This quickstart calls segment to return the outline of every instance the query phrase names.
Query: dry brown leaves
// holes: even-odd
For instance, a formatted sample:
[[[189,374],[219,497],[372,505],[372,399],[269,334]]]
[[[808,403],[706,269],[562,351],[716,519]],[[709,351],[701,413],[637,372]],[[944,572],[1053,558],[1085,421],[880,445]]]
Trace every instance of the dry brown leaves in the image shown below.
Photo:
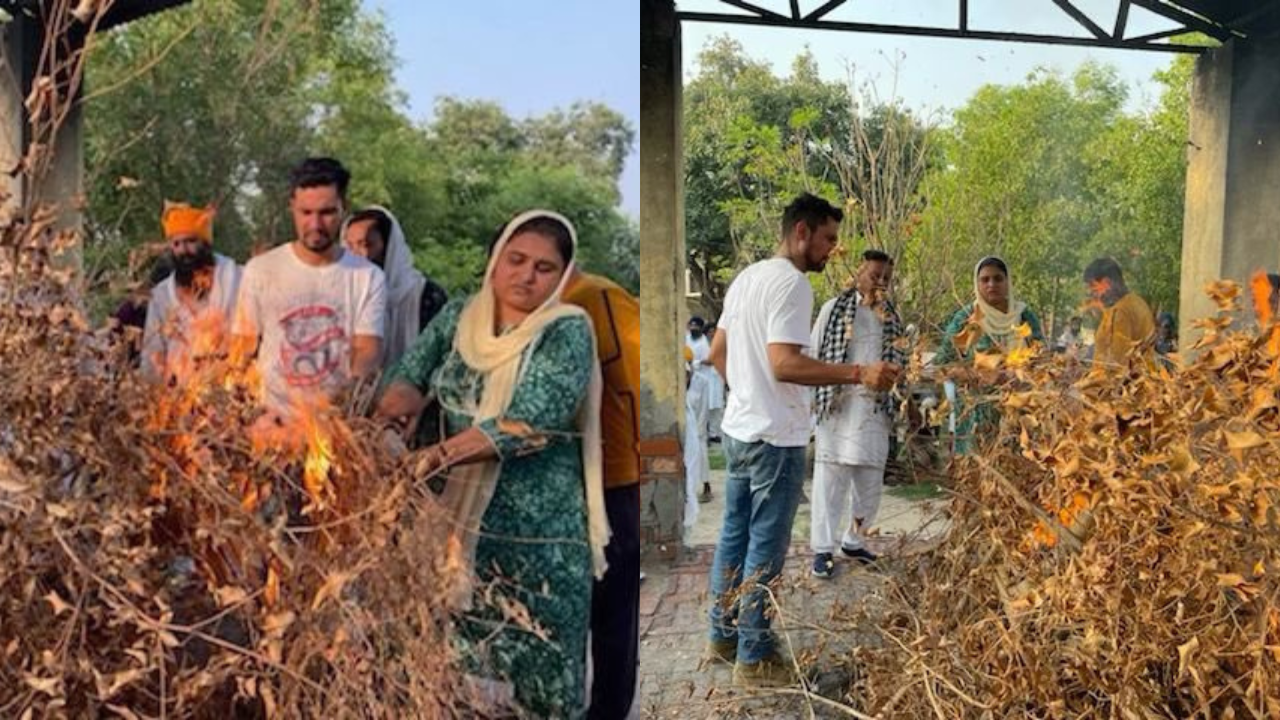
[[[69,278],[44,262],[75,237],[41,231],[52,212],[44,209],[0,230],[0,428],[0,717],[480,717],[482,707],[464,682],[445,606],[456,581],[436,541],[442,521],[409,473],[383,450],[378,428],[358,417],[335,412],[313,418],[308,433],[322,428],[327,457],[319,468],[288,447],[254,447],[247,432],[259,414],[243,384],[203,379],[186,388],[160,392],[140,381],[107,330],[92,331],[69,290]],[[211,366],[208,377],[227,379],[232,371]]]
[[[878,625],[880,642],[858,651],[862,674],[853,692],[863,712],[894,718],[1280,718],[1280,534],[1276,506],[1280,501],[1280,383],[1271,330],[1240,332],[1229,330],[1241,292],[1236,285],[1221,282],[1209,289],[1223,313],[1200,324],[1207,333],[1187,367],[1167,368],[1144,357],[1110,373],[1085,374],[1055,359],[1040,357],[1022,365],[1002,391],[1002,431],[977,458],[963,462],[954,477],[953,526],[946,540],[909,569],[889,578],[888,605],[861,617]]]

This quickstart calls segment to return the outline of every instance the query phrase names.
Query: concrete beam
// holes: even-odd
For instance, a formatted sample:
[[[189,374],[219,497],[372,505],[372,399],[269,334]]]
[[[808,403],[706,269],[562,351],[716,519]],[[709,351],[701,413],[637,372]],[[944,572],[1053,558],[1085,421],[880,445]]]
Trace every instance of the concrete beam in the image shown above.
[[[1184,349],[1200,337],[1189,325],[1194,319],[1213,315],[1215,307],[1202,291],[1206,283],[1221,278],[1245,282],[1256,269],[1280,270],[1280,154],[1280,72],[1280,38],[1234,40],[1199,57],[1192,90],[1180,297],[1180,339]]]

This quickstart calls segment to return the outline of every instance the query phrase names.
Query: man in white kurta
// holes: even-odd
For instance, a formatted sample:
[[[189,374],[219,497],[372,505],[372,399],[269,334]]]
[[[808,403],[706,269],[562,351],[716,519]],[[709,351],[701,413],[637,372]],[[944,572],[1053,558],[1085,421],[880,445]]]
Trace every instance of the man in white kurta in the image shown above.
[[[155,382],[184,382],[198,370],[201,362],[226,355],[229,348],[230,330],[240,278],[240,267],[231,259],[212,252],[213,207],[196,208],[180,203],[166,203],[162,224],[175,271],[152,289],[146,316],[141,357],[141,367],[144,377]]]
[[[711,373],[712,382],[710,394],[710,402],[708,418],[708,428],[709,442],[721,442],[721,425],[725,403],[726,390],[724,380],[716,373]],[[708,323],[705,336],[709,346],[714,336],[714,323]]]
[[[698,504],[711,498],[708,446],[708,424],[713,402],[713,394],[718,377],[714,368],[710,363],[710,343],[703,332],[705,326],[701,318],[693,317],[689,322],[685,343],[689,381],[686,392],[686,405],[684,447],[684,457],[686,484],[686,504],[684,518],[686,532],[694,526],[698,513]],[[701,486],[702,492],[701,498],[698,493]]]
[[[864,536],[877,514],[882,496],[884,472],[889,452],[889,436],[892,429],[892,407],[884,394],[859,385],[833,389],[827,404],[816,402],[816,411],[823,414],[816,423],[814,482],[812,500],[811,550],[814,554],[813,575],[829,579],[834,571],[833,555],[838,534],[842,553],[865,564],[873,562],[877,557],[867,549]],[[892,346],[897,338],[897,313],[882,299],[894,267],[887,256],[877,251],[867,251],[860,266],[856,286],[824,304],[813,327],[810,347],[815,354],[826,353],[851,364],[866,365],[880,361],[901,362],[900,350]],[[843,338],[826,338],[831,330],[843,331]],[[886,338],[886,324],[892,325]]]

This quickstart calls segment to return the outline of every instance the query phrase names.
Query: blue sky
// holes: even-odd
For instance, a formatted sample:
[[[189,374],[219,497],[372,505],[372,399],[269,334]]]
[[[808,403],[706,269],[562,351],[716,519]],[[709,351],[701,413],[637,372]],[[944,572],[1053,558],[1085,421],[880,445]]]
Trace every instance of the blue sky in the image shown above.
[[[985,83],[1010,84],[1021,82],[1037,67],[1055,68],[1068,73],[1089,59],[1113,65],[1130,88],[1130,107],[1144,107],[1157,100],[1160,88],[1150,79],[1153,72],[1168,65],[1174,55],[1163,53],[825,31],[803,31],[686,21],[683,27],[686,80],[697,72],[696,55],[713,36],[728,35],[740,41],[749,56],[771,62],[777,74],[786,75],[795,56],[808,46],[814,54],[824,78],[846,81],[849,62],[856,66],[858,81],[873,80],[882,99],[895,95],[893,60],[904,54],[898,64],[896,95],[913,109],[929,111],[956,109]],[[1083,35],[1087,33],[1049,0],[970,0],[970,26],[976,29]],[[914,0],[892,3],[851,1],[827,17],[833,20],[911,25],[955,26],[958,0]],[[1074,0],[1074,4],[1105,28],[1113,28],[1118,0]],[[1129,37],[1170,28],[1170,22],[1133,6],[1129,20]],[[676,0],[681,11],[740,12],[713,0]],[[755,0],[761,6],[789,14],[789,0]],[[821,5],[821,0],[800,0],[802,13]]]
[[[429,117],[435,98],[444,95],[494,100],[515,117],[523,118],[583,100],[604,102],[630,119],[637,134],[636,151],[628,161],[622,180],[623,209],[638,218],[639,196],[638,139],[640,109],[639,90],[639,4],[634,0],[364,0],[365,6],[382,12],[394,37],[400,65],[397,72],[398,86],[408,94],[411,117],[418,121]]]

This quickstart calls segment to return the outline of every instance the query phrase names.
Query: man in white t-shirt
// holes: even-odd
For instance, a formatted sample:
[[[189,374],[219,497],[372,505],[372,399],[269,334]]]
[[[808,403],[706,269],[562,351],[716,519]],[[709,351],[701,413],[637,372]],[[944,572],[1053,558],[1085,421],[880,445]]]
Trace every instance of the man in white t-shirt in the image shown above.
[[[213,207],[196,208],[184,203],[166,203],[161,222],[172,260],[173,273],[153,287],[148,302],[141,355],[141,367],[144,377],[152,381],[182,383],[197,371],[202,360],[225,357],[229,348],[231,327],[241,271],[235,261],[214,252],[212,246]]]
[[[878,559],[865,545],[863,535],[873,522],[880,506],[894,408],[890,395],[861,386],[826,385],[814,388],[815,462],[812,502],[811,546],[814,556],[812,575],[830,579],[834,570],[833,551],[846,506],[851,507],[850,520],[840,543],[842,553],[867,565]],[[896,310],[885,296],[895,267],[891,258],[881,250],[864,251],[854,285],[822,306],[811,334],[811,351],[817,359],[827,362],[867,365],[879,361],[902,367],[907,359],[898,343],[901,336],[901,322]]]
[[[385,282],[383,272],[370,262],[344,249],[338,240],[350,175],[338,161],[328,158],[308,158],[292,171],[290,205],[297,239],[251,259],[244,270],[233,332],[237,352],[242,358],[255,354],[263,386],[263,404],[280,414],[333,393],[353,379],[372,374],[380,367],[385,308]]]
[[[805,475],[805,450],[810,434],[810,392],[805,386],[861,384],[880,391],[889,388],[901,369],[883,362],[860,365],[825,363],[802,354],[809,343],[814,294],[805,273],[821,271],[836,244],[843,212],[821,198],[804,193],[785,209],[782,221],[782,238],[775,257],[748,266],[729,286],[710,359],[731,388],[721,430],[728,463],[724,519],[712,569],[709,657],[734,663],[734,683],[753,685],[789,684],[795,681],[791,662],[777,651],[767,615],[765,585],[781,572]],[[750,583],[745,592],[736,592],[744,581]]]

